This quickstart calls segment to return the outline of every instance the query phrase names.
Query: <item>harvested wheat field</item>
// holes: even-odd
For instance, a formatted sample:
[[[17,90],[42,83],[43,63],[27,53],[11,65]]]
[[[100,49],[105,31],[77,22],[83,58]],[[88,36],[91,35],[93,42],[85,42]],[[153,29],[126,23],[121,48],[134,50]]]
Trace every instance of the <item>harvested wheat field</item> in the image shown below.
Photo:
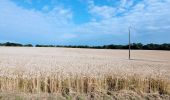
[[[170,51],[136,50],[132,50],[132,59],[128,60],[128,50],[115,50],[93,49],[85,49],[63,48],[58,48],[18,47],[0,47],[0,98],[5,99],[44,99],[73,100],[125,100],[155,99],[164,100],[170,100]]]

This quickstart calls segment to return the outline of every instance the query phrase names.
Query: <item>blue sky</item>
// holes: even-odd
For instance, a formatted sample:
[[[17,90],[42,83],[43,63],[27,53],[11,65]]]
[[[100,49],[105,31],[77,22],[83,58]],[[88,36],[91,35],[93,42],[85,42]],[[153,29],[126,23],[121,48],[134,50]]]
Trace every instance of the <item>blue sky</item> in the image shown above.
[[[0,42],[6,42],[6,41],[23,43],[24,44],[28,43],[37,44],[76,45],[93,45],[116,44],[128,44],[128,27],[131,26],[132,38],[132,42],[151,43],[170,43],[170,0],[0,0]]]

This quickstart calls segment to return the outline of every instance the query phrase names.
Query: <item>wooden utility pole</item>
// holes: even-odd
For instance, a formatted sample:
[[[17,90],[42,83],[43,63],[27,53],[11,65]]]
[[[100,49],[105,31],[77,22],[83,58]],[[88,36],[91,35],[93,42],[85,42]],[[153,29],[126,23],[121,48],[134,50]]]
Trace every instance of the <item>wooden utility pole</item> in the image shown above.
[[[131,34],[130,28],[129,26],[129,61],[131,58],[131,40],[130,37],[131,39],[130,32]]]

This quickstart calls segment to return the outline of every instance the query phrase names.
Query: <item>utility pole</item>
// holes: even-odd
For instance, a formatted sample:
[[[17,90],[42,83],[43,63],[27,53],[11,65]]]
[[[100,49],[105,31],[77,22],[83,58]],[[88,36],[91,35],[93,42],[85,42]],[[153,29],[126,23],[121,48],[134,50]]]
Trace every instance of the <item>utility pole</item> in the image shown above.
[[[130,28],[129,26],[129,61],[131,58],[131,39],[130,39],[131,37],[130,34],[131,36],[130,32],[131,34]]]

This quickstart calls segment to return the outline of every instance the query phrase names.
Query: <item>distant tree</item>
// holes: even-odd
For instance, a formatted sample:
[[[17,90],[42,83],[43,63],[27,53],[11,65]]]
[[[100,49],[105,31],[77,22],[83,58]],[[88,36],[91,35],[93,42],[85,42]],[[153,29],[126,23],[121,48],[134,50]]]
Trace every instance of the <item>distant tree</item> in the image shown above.
[[[5,45],[3,46],[22,46],[24,45],[17,43],[13,43],[7,42],[3,44]]]
[[[162,50],[170,50],[170,44],[165,43],[161,45],[160,45],[159,49]]]
[[[161,45],[151,43],[150,44],[144,45],[143,49],[144,47],[144,49],[153,50],[159,50],[160,46]]]
[[[31,44],[28,44],[24,45],[24,47],[33,47],[33,45]]]
[[[41,45],[38,44],[34,46],[37,47],[59,47],[74,48],[88,48],[103,49],[128,49],[129,47],[129,45],[117,45],[113,44],[100,46],[96,46],[80,45]],[[132,43],[131,48],[134,49],[138,49],[153,50],[170,50],[170,43],[158,44],[154,44],[152,43],[144,45],[141,43]],[[29,47],[33,47],[33,46],[32,44],[28,44],[24,45],[17,43],[5,42],[7,43],[0,43],[0,46],[22,46]]]
[[[41,45],[37,44],[37,45],[34,46],[36,47],[57,47],[54,45]]]
[[[132,43],[132,47],[131,45],[132,49],[143,49],[143,44],[141,43]]]
[[[35,47],[41,47],[41,45],[37,45],[39,44],[35,45]]]

